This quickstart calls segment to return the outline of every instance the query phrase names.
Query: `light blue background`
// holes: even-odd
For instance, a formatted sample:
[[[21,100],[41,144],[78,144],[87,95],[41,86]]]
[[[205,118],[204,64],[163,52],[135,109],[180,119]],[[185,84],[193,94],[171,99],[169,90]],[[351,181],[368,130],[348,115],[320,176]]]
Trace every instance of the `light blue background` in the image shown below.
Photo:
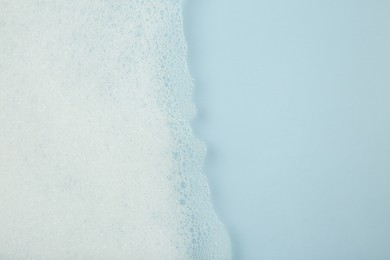
[[[235,259],[352,259],[390,259],[390,17],[390,1],[368,0],[323,0],[278,0],[274,1],[248,0],[186,0],[184,13],[186,36],[188,41],[190,69],[196,84],[195,100],[200,113],[193,123],[196,135],[207,143],[209,150],[205,171],[209,179],[216,210],[232,236]]]

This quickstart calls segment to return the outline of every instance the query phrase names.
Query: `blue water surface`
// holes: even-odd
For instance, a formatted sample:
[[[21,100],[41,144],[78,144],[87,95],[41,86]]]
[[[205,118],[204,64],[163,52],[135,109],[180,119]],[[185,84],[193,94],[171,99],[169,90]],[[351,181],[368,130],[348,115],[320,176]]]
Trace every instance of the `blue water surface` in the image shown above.
[[[195,81],[195,100],[199,113],[193,124],[196,135],[207,143],[209,151],[205,169],[211,188],[216,211],[231,234],[235,259],[304,259],[327,260],[390,259],[390,1],[384,0],[279,0],[273,1],[251,0],[186,0],[184,14],[186,35],[189,48],[189,66]]]

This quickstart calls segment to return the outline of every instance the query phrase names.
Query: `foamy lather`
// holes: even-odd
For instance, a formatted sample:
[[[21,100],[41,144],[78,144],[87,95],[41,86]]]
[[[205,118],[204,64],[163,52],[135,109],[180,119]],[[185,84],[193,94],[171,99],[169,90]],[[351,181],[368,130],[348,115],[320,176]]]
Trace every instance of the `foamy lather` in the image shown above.
[[[189,122],[194,113],[191,97],[192,84],[186,64],[186,52],[181,19],[181,0],[1,0],[0,5],[0,259],[174,259],[230,259],[229,241],[223,228],[212,211],[207,183],[200,170],[205,152],[204,146],[192,135]]]

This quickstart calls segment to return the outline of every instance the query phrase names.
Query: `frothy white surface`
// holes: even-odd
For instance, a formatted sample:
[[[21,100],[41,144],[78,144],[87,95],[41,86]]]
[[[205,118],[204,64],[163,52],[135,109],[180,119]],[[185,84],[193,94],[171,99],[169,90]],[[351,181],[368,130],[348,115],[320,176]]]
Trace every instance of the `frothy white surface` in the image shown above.
[[[169,0],[142,1],[68,0],[24,0],[16,1],[6,0],[0,2],[0,250],[0,259],[228,259],[230,254],[228,238],[212,210],[206,181],[200,170],[204,155],[204,147],[192,136],[189,121],[194,111],[191,102],[191,81],[185,61],[185,49],[181,21],[181,1]]]

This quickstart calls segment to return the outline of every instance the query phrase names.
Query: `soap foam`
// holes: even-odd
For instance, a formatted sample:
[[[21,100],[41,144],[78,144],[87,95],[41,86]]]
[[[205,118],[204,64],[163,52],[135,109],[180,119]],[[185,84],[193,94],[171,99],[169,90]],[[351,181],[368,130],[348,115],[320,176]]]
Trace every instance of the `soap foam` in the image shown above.
[[[186,49],[183,35],[181,1],[175,0],[50,0],[2,0],[0,4],[0,259],[230,259],[230,245],[227,235],[212,210],[207,183],[201,169],[205,153],[205,146],[193,136],[189,122],[195,111],[191,99],[192,82],[186,63]]]

